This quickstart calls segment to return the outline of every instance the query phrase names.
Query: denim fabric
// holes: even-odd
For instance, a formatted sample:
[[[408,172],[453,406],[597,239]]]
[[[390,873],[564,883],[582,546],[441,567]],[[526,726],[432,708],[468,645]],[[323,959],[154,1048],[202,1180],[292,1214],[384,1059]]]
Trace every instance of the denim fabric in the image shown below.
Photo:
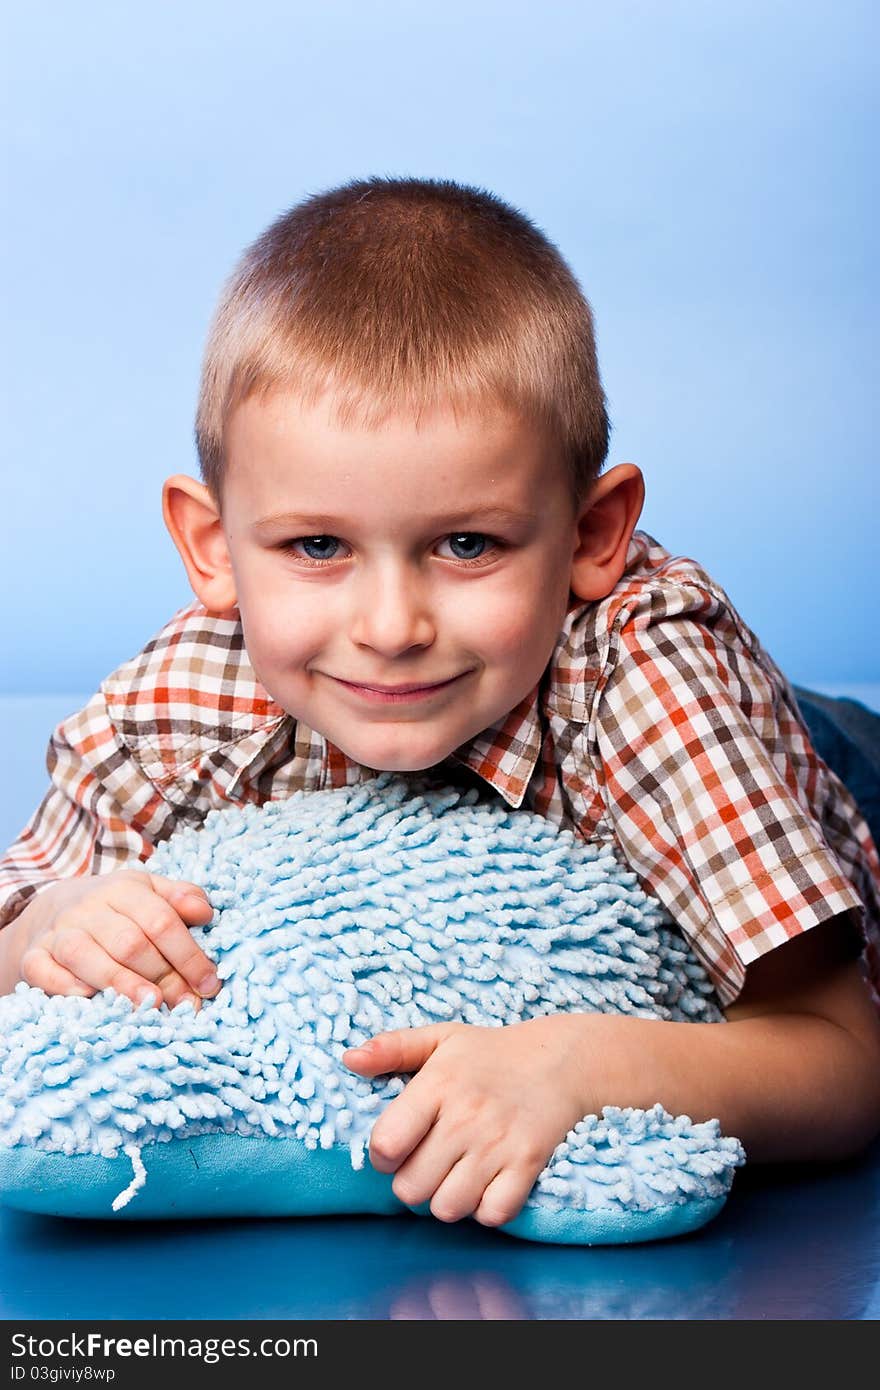
[[[840,778],[851,793],[868,825],[875,843],[880,847],[880,716],[860,702],[849,698],[833,698],[794,685],[793,689],[801,713],[809,729],[816,752]]]

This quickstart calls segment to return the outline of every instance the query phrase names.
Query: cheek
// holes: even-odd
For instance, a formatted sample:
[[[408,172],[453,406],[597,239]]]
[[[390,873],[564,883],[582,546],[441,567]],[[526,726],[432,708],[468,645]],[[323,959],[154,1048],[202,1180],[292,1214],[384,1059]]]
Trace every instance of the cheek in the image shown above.
[[[500,659],[518,653],[541,633],[546,624],[546,616],[542,605],[530,591],[528,597],[510,589],[494,592],[488,587],[474,586],[473,596],[462,597],[450,608],[449,623],[451,631],[457,632],[464,641],[470,640],[487,655]]]
[[[243,614],[243,626],[259,647],[264,656],[289,666],[307,658],[326,645],[329,625],[318,618],[312,621],[304,614],[298,614],[295,620],[283,609],[274,614],[269,606],[259,608],[256,620],[249,627]]]
[[[306,596],[298,596],[293,602],[289,587],[274,580],[272,575],[252,575],[248,584],[239,586],[238,602],[246,646],[252,659],[267,666],[274,664],[288,667],[299,659],[304,660],[325,642],[330,625],[327,605],[308,601]]]

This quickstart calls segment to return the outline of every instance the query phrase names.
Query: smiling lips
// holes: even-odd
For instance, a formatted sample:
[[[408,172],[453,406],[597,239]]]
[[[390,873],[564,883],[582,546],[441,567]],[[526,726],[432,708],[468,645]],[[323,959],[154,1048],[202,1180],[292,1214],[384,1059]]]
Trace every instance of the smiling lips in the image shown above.
[[[379,693],[404,694],[432,688],[447,683],[456,677],[438,682],[391,686],[363,683],[344,682],[348,684],[354,684],[361,688],[369,689]]]
[[[337,678],[342,685],[368,698],[379,700],[391,701],[424,697],[449,685],[461,677],[456,676],[443,681],[429,685],[423,684],[406,684],[394,686],[372,686],[350,682]]]

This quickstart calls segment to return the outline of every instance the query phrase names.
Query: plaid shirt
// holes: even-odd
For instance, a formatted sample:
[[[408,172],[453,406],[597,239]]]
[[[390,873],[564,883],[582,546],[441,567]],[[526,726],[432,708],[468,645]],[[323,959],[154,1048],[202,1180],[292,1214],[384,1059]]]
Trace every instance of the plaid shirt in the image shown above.
[[[847,788],[815,753],[791,687],[717,584],[689,558],[674,557],[645,532],[633,533],[623,577],[606,600],[586,603],[573,598],[543,679],[508,715],[467,742],[436,767],[441,779],[490,786],[513,808],[524,807],[589,840],[610,843],[648,892],[662,902],[706,966],[724,1005],[736,998],[749,963],[802,931],[849,910],[862,925],[869,975],[880,1003],[880,860],[867,826]],[[106,873],[149,856],[180,824],[199,825],[212,808],[285,799],[295,792],[348,785],[375,775],[277,705],[257,680],[247,654],[237,609],[218,617],[192,601],[103,683],[84,709],[59,723],[46,752],[51,787],[21,834],[0,861],[0,927],[15,918],[34,893],[61,877]]]

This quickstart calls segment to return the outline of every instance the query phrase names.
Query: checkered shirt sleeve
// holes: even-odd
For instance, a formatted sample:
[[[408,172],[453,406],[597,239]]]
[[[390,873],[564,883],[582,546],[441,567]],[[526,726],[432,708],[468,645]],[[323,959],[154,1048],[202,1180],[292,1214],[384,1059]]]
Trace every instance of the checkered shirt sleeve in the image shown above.
[[[51,735],[45,760],[51,784],[33,816],[0,860],[0,928],[14,920],[33,896],[54,882],[74,876],[103,874],[150,857],[156,845],[183,823],[199,825],[209,810],[230,803],[263,802],[273,789],[261,776],[263,761],[275,751],[274,736],[286,719],[257,683],[244,653],[240,622],[207,614],[197,601],[182,608],[132,657],[106,678],[84,708],[61,722]],[[317,759],[311,747],[297,764],[309,768]]]
[[[673,583],[655,586],[615,632],[598,703],[595,730],[607,813],[624,856],[648,891],[658,897],[691,941],[726,1004],[740,992],[748,963],[813,925],[849,910],[864,929],[865,905],[854,888],[854,879],[876,916],[880,916],[880,862],[866,825],[847,789],[815,752],[788,682],[720,593]]]
[[[83,709],[58,725],[51,735],[46,760],[51,784],[34,814],[0,862],[0,928],[17,916],[34,895],[57,880],[74,876],[107,873],[128,863],[146,860],[153,851],[153,842],[170,833],[173,812],[123,743],[108,711],[105,693],[100,689]]]

